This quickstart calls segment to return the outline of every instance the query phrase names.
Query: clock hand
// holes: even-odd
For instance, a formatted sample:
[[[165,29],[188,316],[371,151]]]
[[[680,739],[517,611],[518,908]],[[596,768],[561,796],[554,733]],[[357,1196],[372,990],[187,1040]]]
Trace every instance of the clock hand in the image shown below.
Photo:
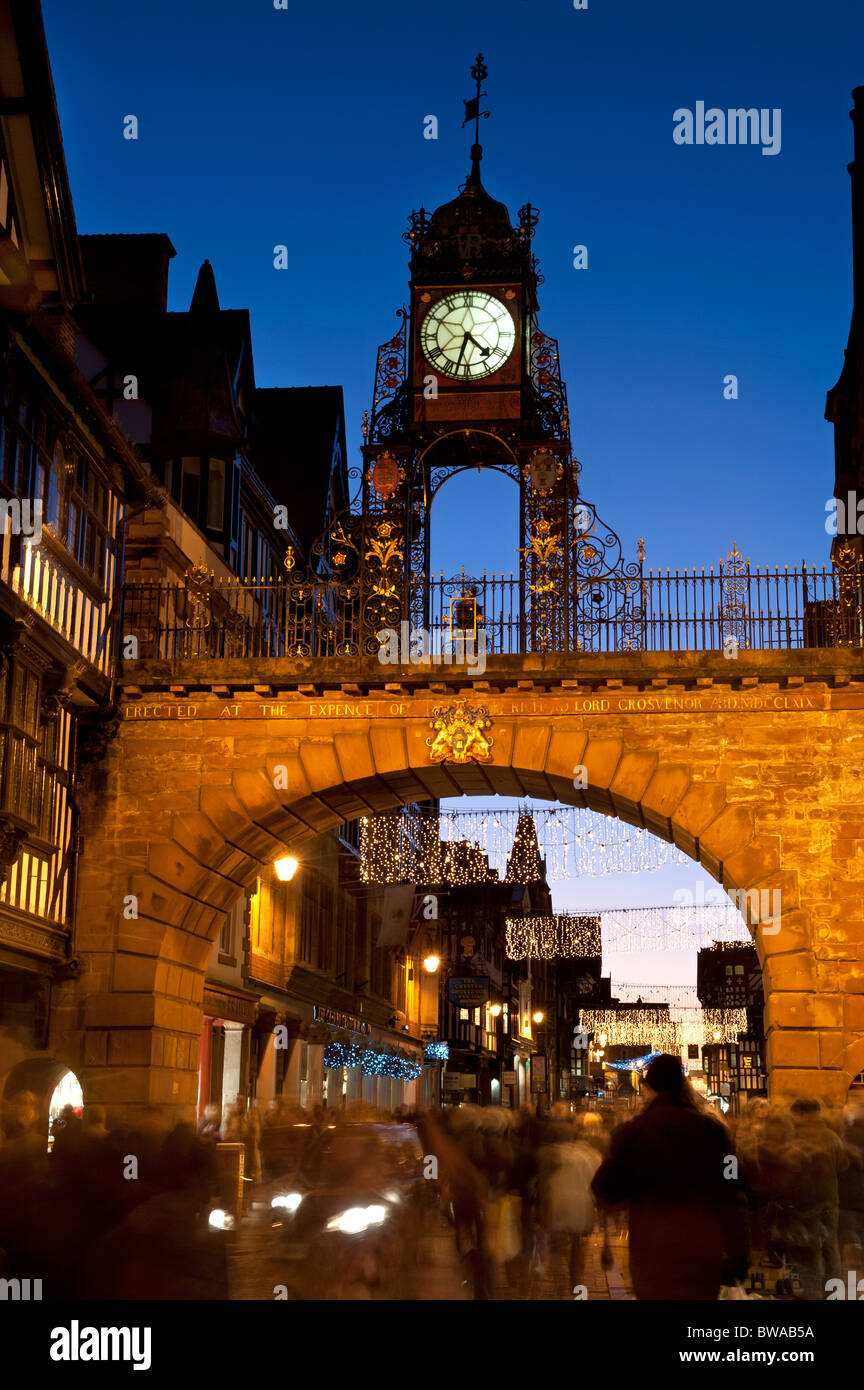
[[[476,347],[481,355],[484,359],[488,357],[491,351],[491,346],[480,344],[470,333],[466,333],[463,342],[463,349],[465,341],[470,340],[472,344]]]

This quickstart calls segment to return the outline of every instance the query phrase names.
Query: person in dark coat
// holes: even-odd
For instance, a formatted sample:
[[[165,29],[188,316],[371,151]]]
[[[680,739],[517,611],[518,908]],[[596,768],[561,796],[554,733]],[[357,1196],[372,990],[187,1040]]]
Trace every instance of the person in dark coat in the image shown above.
[[[641,1091],[648,1103],[643,1112],[614,1131],[609,1152],[594,1177],[592,1188],[599,1204],[608,1207],[629,1204],[630,1266],[634,1292],[638,1300],[716,1300],[722,1284],[745,1278],[748,1266],[744,1209],[733,1142],[723,1122],[699,1109],[677,1057],[661,1054],[646,1070]]]

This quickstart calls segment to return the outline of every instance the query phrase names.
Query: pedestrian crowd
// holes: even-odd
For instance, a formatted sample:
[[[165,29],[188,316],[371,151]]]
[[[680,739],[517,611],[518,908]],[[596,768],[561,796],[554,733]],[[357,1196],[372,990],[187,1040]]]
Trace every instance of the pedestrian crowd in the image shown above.
[[[560,1102],[546,1115],[494,1106],[463,1105],[416,1113],[307,1111],[278,1100],[261,1113],[240,1097],[226,1112],[208,1105],[198,1123],[172,1125],[158,1106],[142,1106],[134,1126],[107,1127],[102,1107],[90,1104],[81,1117],[68,1105],[54,1123],[49,1154],[35,1097],[25,1091],[5,1102],[0,1151],[0,1277],[41,1279],[53,1298],[228,1298],[227,1244],[210,1213],[224,1205],[241,1213],[245,1202],[226,1183],[225,1144],[240,1150],[247,1194],[275,1173],[308,1160],[343,1120],[415,1124],[424,1154],[436,1161],[422,1189],[437,1196],[439,1215],[450,1225],[474,1298],[531,1298],[552,1286],[557,1296],[584,1296],[589,1237],[600,1235],[602,1265],[612,1264],[611,1240],[627,1238],[632,1291],[638,1300],[716,1300],[725,1285],[822,1300],[828,1284],[864,1262],[864,1106],[827,1107],[811,1098],[780,1104],[752,1098],[741,1115],[726,1120],[694,1094],[676,1057],[660,1056],[645,1071],[635,1115],[610,1104],[586,1110]]]
[[[724,1287],[822,1300],[829,1283],[864,1261],[864,1107],[855,1104],[829,1109],[813,1098],[775,1105],[762,1098],[751,1100],[742,1115],[728,1121],[693,1092],[676,1057],[662,1055],[651,1063],[643,1076],[638,1114],[632,1117],[610,1104],[588,1112],[560,1103],[545,1118],[524,1111],[463,1106],[417,1119],[426,1147],[440,1156],[443,1196],[477,1298],[524,1297],[551,1280],[560,1297],[582,1288],[588,1239],[595,1230],[602,1236],[602,1265],[612,1264],[610,1238],[627,1234],[630,1280],[637,1300],[716,1300]]]

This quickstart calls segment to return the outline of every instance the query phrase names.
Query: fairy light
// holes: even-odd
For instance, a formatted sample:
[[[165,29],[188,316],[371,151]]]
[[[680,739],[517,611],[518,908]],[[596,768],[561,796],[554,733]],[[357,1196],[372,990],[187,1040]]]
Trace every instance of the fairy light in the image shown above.
[[[603,1065],[612,1069],[624,1071],[632,1071],[641,1070],[645,1068],[661,1054],[656,1051],[652,1051],[642,1056],[622,1061],[617,1061],[607,1062]]]
[[[422,1067],[419,1063],[394,1053],[383,1052],[334,1039],[326,1046],[323,1056],[323,1067],[328,1070],[359,1067],[365,1076],[386,1076],[403,1080],[414,1080],[422,1074]]]
[[[648,872],[669,865],[689,863],[688,857],[677,847],[639,827],[577,807],[523,807],[519,810],[413,808],[360,819],[361,878],[369,884],[408,882],[460,886],[491,881],[524,883],[606,875],[623,872]]]
[[[557,957],[593,957],[601,955],[600,919],[597,915],[588,917],[560,914],[546,917],[509,918],[505,920],[505,952],[511,960],[534,959],[551,959]]]
[[[580,1026],[588,1032],[596,1035],[606,1033],[608,1047],[648,1045],[652,1050],[675,1054],[680,1053],[683,1043],[682,1027],[680,1022],[671,1018],[668,1009],[658,1008],[628,1008],[618,1010],[580,1010]]]
[[[728,945],[752,944],[752,937],[738,909],[730,901],[729,904],[681,906],[655,906],[597,910],[601,919],[604,952],[631,952],[643,954],[670,951],[690,950],[720,943]]]

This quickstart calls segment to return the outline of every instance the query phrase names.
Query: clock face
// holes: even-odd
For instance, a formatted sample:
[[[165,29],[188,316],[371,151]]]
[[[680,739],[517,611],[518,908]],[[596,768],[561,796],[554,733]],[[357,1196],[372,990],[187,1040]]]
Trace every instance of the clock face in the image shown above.
[[[478,380],[489,376],[499,370],[511,355],[515,341],[514,323],[510,313],[503,303],[494,297],[478,290],[460,290],[449,295],[436,303],[426,315],[421,328],[421,345],[424,356],[434,369],[455,380]]]

